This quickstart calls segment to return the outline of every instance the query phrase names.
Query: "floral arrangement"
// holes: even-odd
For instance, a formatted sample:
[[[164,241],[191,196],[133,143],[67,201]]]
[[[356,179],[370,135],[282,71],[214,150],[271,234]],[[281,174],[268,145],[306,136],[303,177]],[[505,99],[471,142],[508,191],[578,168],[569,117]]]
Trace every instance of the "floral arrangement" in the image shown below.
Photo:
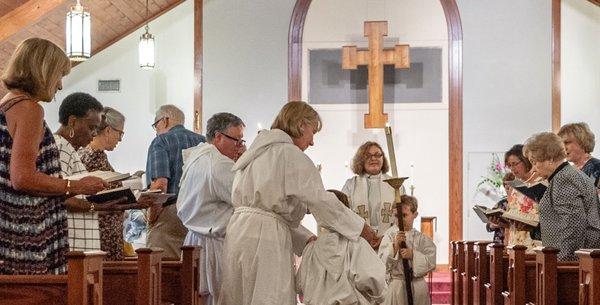
[[[478,190],[485,194],[487,196],[496,198],[506,196],[505,191],[503,185],[503,178],[505,174],[509,172],[509,171],[496,153],[492,153],[492,159],[488,168],[488,173],[486,176],[482,176],[482,180],[477,185]]]

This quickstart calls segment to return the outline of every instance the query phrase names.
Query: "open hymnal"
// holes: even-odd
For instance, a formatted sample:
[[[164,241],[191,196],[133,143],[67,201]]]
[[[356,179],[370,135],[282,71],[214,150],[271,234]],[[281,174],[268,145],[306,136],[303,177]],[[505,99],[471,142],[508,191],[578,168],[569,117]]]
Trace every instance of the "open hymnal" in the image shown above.
[[[175,196],[173,194],[165,194],[158,190],[141,191],[137,190],[133,190],[129,187],[122,187],[118,188],[102,191],[94,195],[90,195],[85,198],[89,201],[96,203],[101,203],[122,198],[128,198],[123,204],[128,204],[138,202],[138,201],[147,199],[157,204],[164,204],[168,200]]]
[[[527,213],[523,213],[521,212],[517,209],[513,209],[503,213],[502,216],[505,220],[520,222],[533,227],[537,227],[539,224],[539,214]]]
[[[510,187],[528,197],[536,202],[540,202],[547,188],[547,181],[542,181],[529,185],[526,184],[520,180],[514,180],[512,181],[508,181],[507,183]]]
[[[490,223],[490,218],[493,217],[501,217],[504,212],[505,211],[499,208],[491,209],[484,206],[479,205],[475,205],[474,204],[473,209],[480,219],[485,223]]]
[[[91,172],[87,172],[74,175],[66,177],[63,179],[74,180],[79,180],[85,177],[91,176],[99,178],[107,182],[108,183],[117,182],[128,179],[132,176],[128,173],[122,173],[107,171],[95,171]]]

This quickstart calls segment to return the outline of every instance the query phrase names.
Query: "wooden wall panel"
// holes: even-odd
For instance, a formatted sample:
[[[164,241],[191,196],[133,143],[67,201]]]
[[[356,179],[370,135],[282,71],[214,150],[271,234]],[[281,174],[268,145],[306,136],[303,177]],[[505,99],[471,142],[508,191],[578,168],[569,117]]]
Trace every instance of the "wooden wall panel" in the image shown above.
[[[552,130],[557,133],[561,125],[561,0],[552,0],[552,78],[552,99],[551,106],[552,120],[551,118],[552,126]]]

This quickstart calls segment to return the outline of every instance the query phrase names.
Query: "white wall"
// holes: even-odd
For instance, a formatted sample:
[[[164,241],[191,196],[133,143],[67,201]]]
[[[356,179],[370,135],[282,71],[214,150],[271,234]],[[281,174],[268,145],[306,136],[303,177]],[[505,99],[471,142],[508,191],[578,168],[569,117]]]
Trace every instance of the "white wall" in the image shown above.
[[[561,101],[562,107],[561,120],[563,124],[583,121],[589,124],[596,136],[597,143],[600,138],[600,8],[586,0],[562,0],[561,29]],[[598,158],[598,148],[594,155]]]
[[[474,187],[468,185],[468,180],[477,181],[476,176],[481,170],[468,171],[469,163],[481,164],[480,160],[469,160],[469,156],[478,156],[480,152],[504,152],[515,143],[521,143],[533,133],[551,130],[551,1],[543,0],[522,1],[518,0],[501,1],[491,0],[457,0],[463,28],[463,126],[464,146],[463,151],[464,197],[464,225],[463,238],[468,239],[476,239],[491,235],[484,233],[485,229],[472,210],[475,194],[471,191]]]
[[[397,43],[408,43],[412,47],[437,47],[442,49],[442,103],[420,103],[384,106],[393,128],[395,149],[399,175],[413,177],[405,182],[407,189],[411,185],[416,186],[414,195],[420,200],[419,213],[423,216],[437,216],[437,230],[434,235],[434,240],[438,245],[448,244],[448,135],[447,28],[443,10],[438,0],[321,0],[312,2],[305,21],[303,40],[303,99],[308,100],[309,85],[308,50],[313,49],[323,49],[340,48],[345,45],[367,46],[367,40],[364,36],[364,20],[388,20],[388,35],[385,39],[387,48]],[[381,144],[388,155],[383,129],[364,129],[363,115],[368,112],[367,105],[338,104],[334,105],[314,105],[323,118],[324,130],[316,135],[315,146],[306,153],[315,161],[323,163],[322,176],[326,188],[341,189],[345,181],[353,175],[348,166],[357,148],[366,141],[373,140]],[[447,263],[447,247],[438,247],[438,263]],[[420,228],[418,219],[414,226]]]
[[[154,136],[154,131],[151,127],[156,109],[162,104],[175,104],[186,113],[186,126],[191,129],[193,121],[193,1],[187,1],[149,24],[150,32],[155,35],[157,52],[156,61],[157,65],[154,70],[143,70],[139,68],[137,46],[143,29],[138,30],[74,68],[70,74],[63,80],[64,89],[57,94],[56,101],[46,106],[46,119],[52,130],[58,129],[58,108],[62,99],[70,93],[80,91],[90,93],[106,106],[110,106],[120,111],[126,116],[125,133],[123,140],[115,150],[109,154],[109,159],[117,171],[129,172],[139,170],[145,170],[147,149]],[[97,91],[97,83],[99,79],[121,79],[121,91],[117,93],[101,93]]]

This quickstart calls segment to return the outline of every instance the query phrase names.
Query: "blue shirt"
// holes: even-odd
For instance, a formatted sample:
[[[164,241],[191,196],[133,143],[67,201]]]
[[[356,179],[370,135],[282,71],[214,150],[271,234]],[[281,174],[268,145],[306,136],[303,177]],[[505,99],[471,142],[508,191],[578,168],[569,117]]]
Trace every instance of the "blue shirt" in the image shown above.
[[[179,184],[182,173],[183,161],[182,150],[195,146],[202,142],[206,142],[205,137],[188,130],[181,125],[176,125],[164,134],[157,136],[152,142],[148,150],[148,154],[146,170],[147,181],[148,185],[154,180],[158,178],[168,178],[167,193],[179,194]]]
[[[592,178],[597,188],[600,188],[600,160],[595,158],[590,158],[584,165],[581,170],[588,176]]]

